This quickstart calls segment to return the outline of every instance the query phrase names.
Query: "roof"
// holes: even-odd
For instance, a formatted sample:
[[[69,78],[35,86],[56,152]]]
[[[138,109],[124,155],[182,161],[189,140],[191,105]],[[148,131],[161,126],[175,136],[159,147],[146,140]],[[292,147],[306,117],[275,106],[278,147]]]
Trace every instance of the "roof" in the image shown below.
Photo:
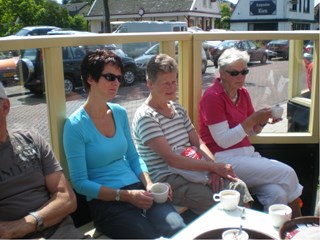
[[[85,15],[87,14],[90,8],[90,6],[88,2],[83,2],[79,3],[73,3],[62,5],[62,7],[66,8],[70,15],[72,15],[72,16],[76,14]]]
[[[132,0],[109,0],[109,9],[110,15],[121,15],[137,13],[139,9],[143,6],[144,11],[147,13],[162,13],[177,12],[181,12],[190,11],[191,8],[194,1],[192,0],[160,0],[162,1],[156,0],[138,0],[140,1]],[[99,16],[104,15],[103,0],[95,0],[94,4],[88,14],[88,16]]]

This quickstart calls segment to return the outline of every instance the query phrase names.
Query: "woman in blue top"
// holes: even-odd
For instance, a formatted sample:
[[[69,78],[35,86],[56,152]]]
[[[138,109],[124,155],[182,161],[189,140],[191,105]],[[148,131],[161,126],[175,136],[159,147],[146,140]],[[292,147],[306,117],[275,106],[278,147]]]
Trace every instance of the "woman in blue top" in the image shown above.
[[[81,65],[81,74],[88,97],[85,103],[68,118],[64,127],[63,141],[69,167],[72,184],[78,193],[86,196],[94,223],[97,230],[112,238],[133,238],[140,239],[145,238],[152,239],[162,237],[169,237],[185,226],[182,218],[175,210],[171,203],[158,204],[154,202],[150,189],[152,183],[145,164],[138,154],[132,139],[126,111],[120,105],[107,102],[116,96],[123,73],[123,66],[120,58],[111,52],[103,50],[96,50],[96,52],[90,52],[85,56]]]

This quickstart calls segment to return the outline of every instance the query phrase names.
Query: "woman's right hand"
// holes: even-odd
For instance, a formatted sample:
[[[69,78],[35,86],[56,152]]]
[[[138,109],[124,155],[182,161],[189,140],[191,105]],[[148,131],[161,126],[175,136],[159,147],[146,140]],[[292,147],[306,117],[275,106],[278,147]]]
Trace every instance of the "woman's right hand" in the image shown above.
[[[147,209],[151,208],[154,199],[151,193],[144,190],[128,190],[128,202],[141,209]]]
[[[255,125],[259,124],[263,124],[267,122],[268,122],[269,118],[272,118],[272,112],[270,108],[264,108],[262,109],[257,111],[253,113],[250,117],[253,118],[254,124]]]
[[[238,179],[236,179],[237,177],[231,165],[232,164],[227,164],[214,162],[214,171],[212,173],[216,174],[223,178],[227,179],[231,181],[235,181]]]

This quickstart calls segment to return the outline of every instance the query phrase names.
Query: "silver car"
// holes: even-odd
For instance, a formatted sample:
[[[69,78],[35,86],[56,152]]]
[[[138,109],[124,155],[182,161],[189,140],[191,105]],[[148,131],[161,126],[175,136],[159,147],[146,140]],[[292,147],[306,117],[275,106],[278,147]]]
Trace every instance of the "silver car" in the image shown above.
[[[139,57],[135,58],[135,61],[139,71],[139,75],[145,76],[146,66],[151,57],[155,55],[159,54],[159,42],[151,47]],[[207,57],[204,49],[202,46],[202,64],[201,69],[203,74],[204,73],[206,72],[207,64]],[[178,43],[177,41],[175,45],[176,51],[176,59],[178,59]]]

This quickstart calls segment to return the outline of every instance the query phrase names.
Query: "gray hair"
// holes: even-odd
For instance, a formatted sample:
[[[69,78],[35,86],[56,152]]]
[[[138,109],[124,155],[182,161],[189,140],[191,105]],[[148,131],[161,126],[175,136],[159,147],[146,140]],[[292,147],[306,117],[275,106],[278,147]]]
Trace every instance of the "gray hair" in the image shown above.
[[[147,79],[152,81],[153,82],[156,80],[158,73],[165,73],[178,72],[178,66],[176,60],[166,54],[160,54],[153,56],[149,61],[146,68]]]
[[[235,48],[229,48],[224,51],[219,58],[218,63],[218,68],[224,69],[225,67],[230,65],[236,62],[240,61],[245,63],[246,64],[249,62],[250,58],[250,57],[246,51],[241,51]]]

